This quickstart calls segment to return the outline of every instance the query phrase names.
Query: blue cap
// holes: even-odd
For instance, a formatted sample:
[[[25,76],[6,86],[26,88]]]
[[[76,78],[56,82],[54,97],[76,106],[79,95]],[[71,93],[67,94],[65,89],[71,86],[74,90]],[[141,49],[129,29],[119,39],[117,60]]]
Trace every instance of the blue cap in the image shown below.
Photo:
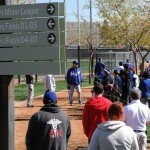
[[[43,103],[45,104],[52,103],[56,103],[57,101],[57,97],[55,92],[50,91],[46,91],[43,98]]]

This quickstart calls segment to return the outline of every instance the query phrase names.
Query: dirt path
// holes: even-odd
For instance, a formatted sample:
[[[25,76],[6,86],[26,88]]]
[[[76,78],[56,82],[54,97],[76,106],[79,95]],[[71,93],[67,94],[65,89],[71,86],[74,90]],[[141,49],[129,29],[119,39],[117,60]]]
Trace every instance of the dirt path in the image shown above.
[[[67,92],[61,92],[57,94],[58,96],[58,105],[60,105],[63,110],[68,114],[71,121],[72,133],[71,137],[69,141],[69,150],[74,150],[79,146],[87,146],[87,139],[83,132],[82,125],[82,121],[81,123],[82,117],[82,111],[84,106],[85,105],[81,106],[77,103],[77,100],[74,101],[74,106],[70,106],[68,105]],[[33,114],[41,108],[43,104],[42,103],[42,98],[38,98],[34,100],[35,107],[33,108],[27,108],[26,105],[26,101],[20,102],[15,104],[15,150],[26,150],[25,147],[25,136],[28,124],[28,122],[32,114]],[[84,102],[83,104],[87,101],[91,94],[90,91],[90,89],[83,89],[83,92]],[[76,93],[75,96],[76,98]]]

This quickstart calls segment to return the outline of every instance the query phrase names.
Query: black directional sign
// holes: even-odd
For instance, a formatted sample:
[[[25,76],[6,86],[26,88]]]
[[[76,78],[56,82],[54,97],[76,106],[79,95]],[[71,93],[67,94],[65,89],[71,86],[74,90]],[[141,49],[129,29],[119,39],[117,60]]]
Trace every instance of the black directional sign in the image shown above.
[[[52,30],[53,29],[55,28],[56,24],[55,20],[52,18],[50,18],[47,22],[47,24],[48,28]]]
[[[55,12],[55,7],[52,3],[47,6],[47,11],[49,15],[53,15]]]
[[[56,35],[54,33],[50,33],[48,36],[48,42],[51,44],[55,44],[56,40]]]

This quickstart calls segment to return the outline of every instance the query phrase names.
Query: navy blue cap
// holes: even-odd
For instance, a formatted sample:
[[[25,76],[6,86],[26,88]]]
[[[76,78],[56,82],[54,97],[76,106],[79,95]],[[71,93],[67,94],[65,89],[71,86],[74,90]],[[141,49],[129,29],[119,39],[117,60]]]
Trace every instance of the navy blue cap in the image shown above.
[[[56,103],[57,101],[57,97],[55,92],[50,91],[46,91],[43,98],[43,103],[45,104],[52,103]]]
[[[73,61],[73,64],[78,64],[78,62],[77,61]]]

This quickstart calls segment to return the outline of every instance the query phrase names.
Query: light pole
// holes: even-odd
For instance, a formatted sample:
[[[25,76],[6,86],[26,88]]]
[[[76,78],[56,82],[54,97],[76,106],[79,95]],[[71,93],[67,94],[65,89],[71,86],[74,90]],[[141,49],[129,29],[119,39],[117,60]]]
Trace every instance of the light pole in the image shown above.
[[[90,0],[90,35],[91,39],[90,37],[90,42],[91,56],[91,72],[93,77],[93,64],[94,66],[93,61],[94,61],[93,58],[94,60],[93,56],[93,52],[92,39],[93,41],[92,36],[92,0]]]
[[[90,39],[89,46],[90,56],[89,69],[89,84],[91,84],[91,76],[93,76],[93,53],[92,40],[92,0],[89,0],[90,6]]]
[[[78,61],[78,65],[80,68],[80,15],[79,4],[79,0],[77,0],[77,15],[78,29],[78,43],[77,52],[78,54],[77,53]]]

